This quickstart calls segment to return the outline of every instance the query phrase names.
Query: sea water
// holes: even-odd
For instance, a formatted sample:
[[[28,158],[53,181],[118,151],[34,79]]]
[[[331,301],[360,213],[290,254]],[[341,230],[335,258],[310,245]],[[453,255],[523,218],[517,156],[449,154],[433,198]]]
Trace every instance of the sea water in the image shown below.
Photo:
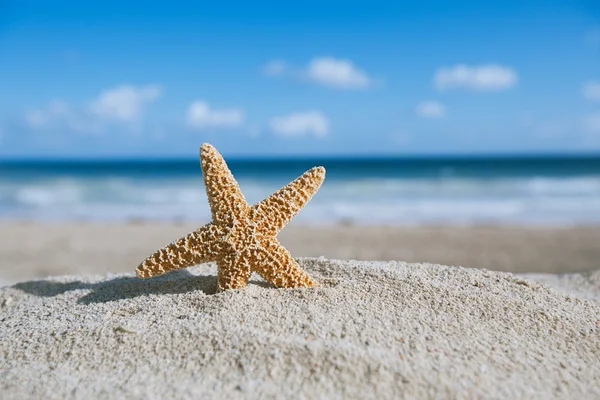
[[[399,225],[434,224],[587,225],[600,223],[600,157],[487,157],[421,158],[386,159],[297,159],[227,160],[249,203],[257,202],[315,165],[324,165],[328,171],[326,181],[308,206],[294,220],[310,224],[346,223]],[[206,222],[211,218],[198,161],[186,160],[111,160],[107,161],[17,161],[0,163],[0,220],[65,221],[101,221],[112,222],[137,220]]]

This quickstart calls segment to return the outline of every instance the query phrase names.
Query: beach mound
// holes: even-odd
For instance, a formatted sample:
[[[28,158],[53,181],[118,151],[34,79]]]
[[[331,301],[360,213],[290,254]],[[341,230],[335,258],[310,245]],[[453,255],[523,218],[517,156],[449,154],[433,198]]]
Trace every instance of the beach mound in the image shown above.
[[[105,277],[63,277],[22,283],[0,289],[0,390],[3,398],[309,398],[526,398],[599,398],[600,390],[600,301],[580,299],[508,273],[426,264],[299,259],[300,264],[325,286],[317,289],[274,289],[256,277],[246,289],[216,294],[216,266],[207,264],[148,280],[139,280],[131,274]]]

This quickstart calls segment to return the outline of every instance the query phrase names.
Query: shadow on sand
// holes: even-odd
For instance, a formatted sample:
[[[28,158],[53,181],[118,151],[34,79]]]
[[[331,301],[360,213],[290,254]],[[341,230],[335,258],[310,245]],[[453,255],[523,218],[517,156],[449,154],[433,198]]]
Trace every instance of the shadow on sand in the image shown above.
[[[178,294],[192,292],[200,290],[209,296],[217,292],[217,277],[204,275],[198,276],[190,274],[186,269],[169,273],[158,277],[145,280],[135,277],[119,277],[95,283],[87,283],[79,281],[64,283],[45,280],[29,281],[16,284],[12,287],[40,297],[53,297],[69,291],[84,289],[92,291],[76,301],[80,304],[102,303],[152,294]],[[265,287],[271,287],[268,283],[261,281],[250,281],[249,284],[254,284]]]

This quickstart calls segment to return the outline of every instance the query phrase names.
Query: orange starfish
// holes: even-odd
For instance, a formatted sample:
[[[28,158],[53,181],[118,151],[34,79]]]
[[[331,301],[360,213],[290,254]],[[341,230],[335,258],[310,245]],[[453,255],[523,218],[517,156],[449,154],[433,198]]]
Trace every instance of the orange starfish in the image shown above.
[[[319,188],[325,177],[325,169],[321,167],[312,168],[295,180],[255,205],[249,207],[238,185],[222,157],[214,147],[206,143],[201,146],[200,153],[201,166],[212,216],[212,222],[157,251],[138,266],[136,272],[139,278],[148,278],[160,275],[173,270],[215,260],[218,267],[218,290],[237,289],[245,287],[252,272],[256,272],[267,281],[278,287],[290,288],[303,287],[314,287],[319,285],[298,265],[291,255],[277,240],[276,236],[309,201]]]

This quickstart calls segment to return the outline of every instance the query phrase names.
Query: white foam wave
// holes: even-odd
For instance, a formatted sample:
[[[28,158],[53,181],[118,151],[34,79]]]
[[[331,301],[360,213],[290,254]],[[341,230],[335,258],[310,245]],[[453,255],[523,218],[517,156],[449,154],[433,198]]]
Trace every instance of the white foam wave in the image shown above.
[[[423,179],[394,179],[328,180],[310,204],[296,219],[308,223],[352,221],[359,223],[526,223],[579,224],[600,223],[600,175],[587,177],[557,178],[468,179],[451,177]],[[122,178],[66,179],[51,179],[23,182],[0,179],[0,219],[19,218],[46,220],[80,220],[121,221],[133,219],[205,221],[211,219],[202,182],[196,178],[182,178],[175,180],[137,180]],[[285,183],[266,180],[241,180],[240,184],[250,204],[259,201]]]

